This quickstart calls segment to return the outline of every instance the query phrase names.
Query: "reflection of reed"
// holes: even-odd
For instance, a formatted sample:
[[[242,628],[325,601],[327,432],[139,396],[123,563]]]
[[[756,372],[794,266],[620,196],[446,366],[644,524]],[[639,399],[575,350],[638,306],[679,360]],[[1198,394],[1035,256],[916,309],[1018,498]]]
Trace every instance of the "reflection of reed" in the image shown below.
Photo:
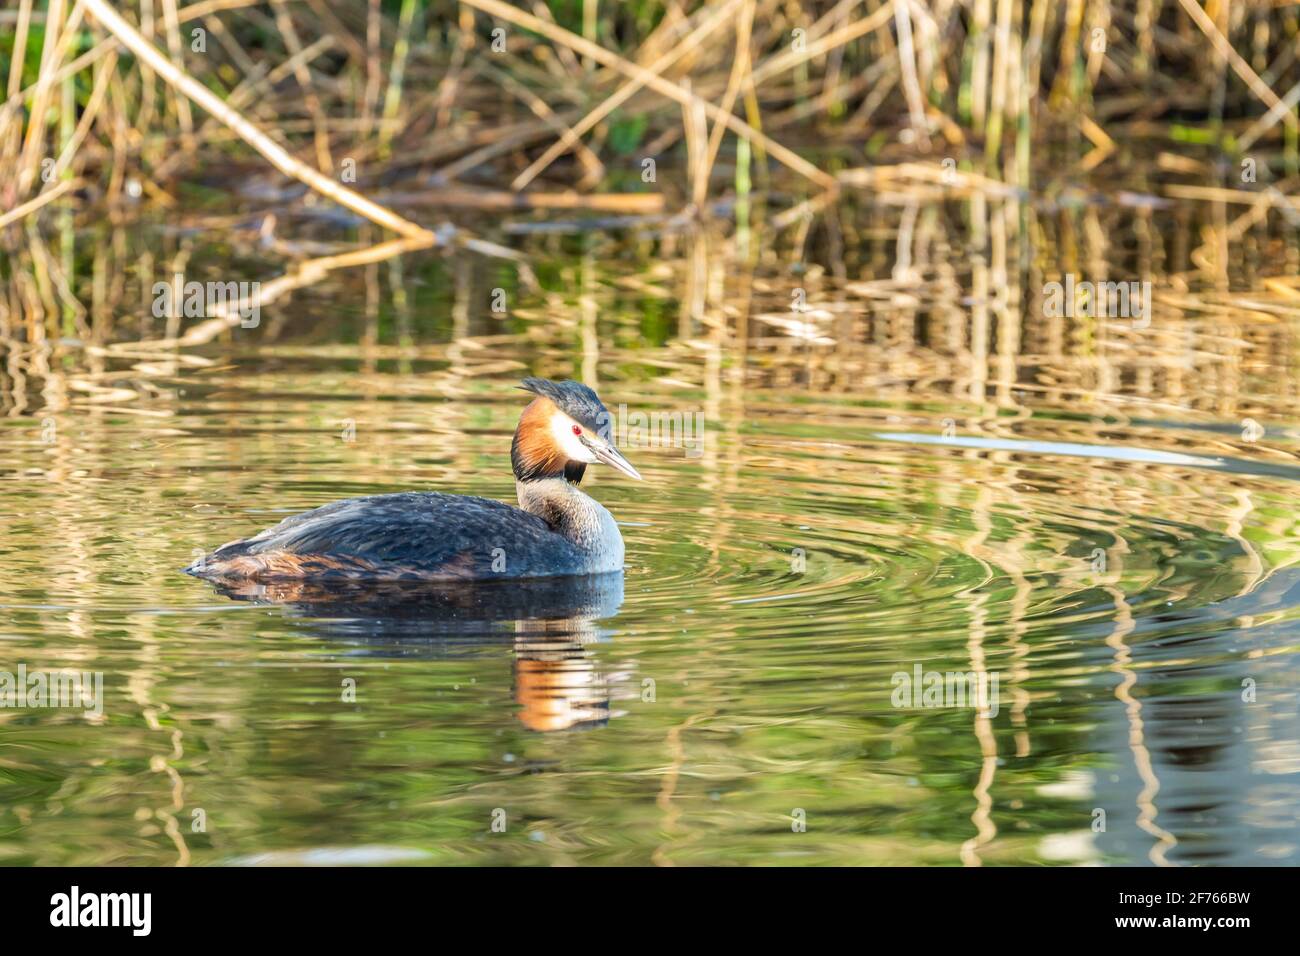
[[[962,863],[967,866],[982,866],[979,850],[993,840],[998,832],[991,813],[993,803],[990,792],[997,769],[998,753],[990,712],[994,690],[990,690],[982,712],[979,706],[974,707],[973,730],[980,754],[980,771],[973,792],[976,806],[970,817],[977,833],[962,843],[959,852]],[[984,643],[987,631],[988,607],[988,592],[982,588],[968,588],[970,616],[967,649],[970,661],[970,673],[975,674],[980,687],[990,688]],[[964,548],[971,557],[988,567],[984,543],[991,529],[989,509],[992,499],[990,490],[982,486],[977,493],[971,511],[974,527],[974,534],[964,542]]]
[[[691,715],[682,722],[669,728],[665,742],[669,757],[669,763],[660,773],[661,779],[656,804],[663,814],[662,830],[670,839],[655,848],[651,856],[652,862],[658,866],[675,866],[669,853],[670,845],[681,840],[679,823],[683,812],[677,799],[677,790],[683,768],[686,762],[686,752],[682,735],[693,726],[711,716],[711,712]]]
[[[1146,746],[1141,702],[1130,693],[1139,680],[1132,666],[1132,655],[1125,641],[1136,625],[1128,599],[1118,586],[1108,585],[1102,589],[1113,599],[1115,610],[1114,624],[1105,641],[1115,652],[1111,670],[1120,675],[1120,682],[1114,689],[1115,697],[1124,704],[1129,730],[1129,742],[1136,770],[1144,786],[1137,796],[1138,815],[1137,826],[1158,840],[1149,850],[1149,857],[1155,865],[1168,866],[1167,853],[1177,842],[1175,837],[1156,824],[1157,810],[1155,800],[1161,786],[1155,774],[1150,753]],[[1122,576],[1124,555],[1130,553],[1128,543],[1120,536],[1112,550],[1110,570],[1116,581]]]
[[[176,817],[185,807],[185,783],[174,764],[184,758],[183,733],[179,728],[173,728],[169,736],[170,752],[156,753],[150,758],[150,771],[166,775],[171,798],[169,805],[154,809],[153,817],[161,826],[161,830],[171,839],[177,850],[176,866],[187,866],[192,857]],[[166,705],[156,706],[151,702],[152,680],[142,672],[132,675],[129,687],[132,698],[142,709],[142,716],[151,731],[165,734],[167,730],[158,717],[168,709]],[[147,823],[145,833],[149,833],[152,826]],[[149,819],[141,815],[142,820]]]
[[[1255,547],[1244,535],[1247,520],[1253,515],[1254,507],[1250,490],[1238,489],[1233,496],[1239,506],[1231,510],[1225,515],[1227,526],[1224,533],[1237,542],[1246,558],[1246,567],[1239,596],[1249,594],[1262,582],[1265,572],[1263,559]]]
[[[420,239],[400,239],[382,243],[372,247],[301,262],[295,271],[259,285],[251,295],[221,308],[210,318],[190,328],[182,335],[169,334],[167,339],[144,343],[145,347],[165,348],[201,345],[214,339],[223,332],[240,324],[243,314],[260,309],[273,303],[290,291],[318,283],[331,271],[390,260],[401,254],[429,247],[430,243]]]

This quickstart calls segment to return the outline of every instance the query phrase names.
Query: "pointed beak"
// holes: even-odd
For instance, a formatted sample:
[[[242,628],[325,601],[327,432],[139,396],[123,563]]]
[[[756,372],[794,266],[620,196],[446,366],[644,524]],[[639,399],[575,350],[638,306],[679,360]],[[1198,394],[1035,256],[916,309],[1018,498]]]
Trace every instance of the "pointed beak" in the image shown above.
[[[593,454],[598,460],[613,467],[624,474],[636,480],[643,480],[639,473],[616,448],[613,444],[600,438],[589,438],[584,437],[583,443]]]

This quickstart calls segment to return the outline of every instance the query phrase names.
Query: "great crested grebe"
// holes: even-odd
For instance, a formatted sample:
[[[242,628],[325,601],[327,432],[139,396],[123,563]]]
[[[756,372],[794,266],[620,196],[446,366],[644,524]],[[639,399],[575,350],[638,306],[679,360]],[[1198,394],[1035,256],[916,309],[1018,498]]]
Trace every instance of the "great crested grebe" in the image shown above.
[[[527,378],[520,387],[538,396],[523,410],[510,449],[519,507],[480,497],[429,492],[407,492],[345,499],[290,517],[251,538],[226,544],[185,569],[186,573],[222,583],[343,579],[444,581],[596,574],[623,569],[624,543],[612,514],[578,488],[587,464],[603,462],[638,480],[642,477],[610,441],[610,415],[592,388],[577,382]]]

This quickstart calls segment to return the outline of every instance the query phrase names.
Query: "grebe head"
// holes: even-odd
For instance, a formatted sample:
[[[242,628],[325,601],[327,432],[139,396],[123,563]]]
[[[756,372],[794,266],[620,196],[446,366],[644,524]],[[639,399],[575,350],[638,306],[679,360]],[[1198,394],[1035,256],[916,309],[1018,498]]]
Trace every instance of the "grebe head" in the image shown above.
[[[520,387],[538,396],[522,412],[512,447],[512,462],[516,479],[522,481],[562,477],[576,484],[581,480],[587,464],[600,462],[610,465],[630,477],[640,480],[641,476],[616,448],[612,440],[612,422],[610,414],[594,391],[584,384],[573,381],[558,382],[539,378],[526,378]]]

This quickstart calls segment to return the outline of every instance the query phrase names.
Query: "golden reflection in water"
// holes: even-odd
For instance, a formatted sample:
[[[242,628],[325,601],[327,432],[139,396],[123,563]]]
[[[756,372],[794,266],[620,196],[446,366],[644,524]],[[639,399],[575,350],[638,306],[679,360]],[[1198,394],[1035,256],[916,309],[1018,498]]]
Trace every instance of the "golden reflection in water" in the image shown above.
[[[621,572],[588,578],[523,579],[501,582],[420,585],[415,583],[305,582],[243,583],[217,586],[216,591],[225,597],[257,604],[283,607],[325,638],[342,634],[374,654],[415,651],[449,640],[458,644],[492,647],[511,631],[514,696],[519,723],[530,730],[544,733],[605,725],[611,716],[611,683],[593,655],[590,646],[601,639],[601,621],[616,614],[624,596]],[[143,684],[136,691],[139,703],[148,704]]]
[[[514,694],[519,707],[518,720],[529,730],[543,732],[600,726],[609,721],[611,701],[609,685],[587,645],[597,634],[592,620],[572,619],[540,622],[543,627],[527,626],[514,643]]]

